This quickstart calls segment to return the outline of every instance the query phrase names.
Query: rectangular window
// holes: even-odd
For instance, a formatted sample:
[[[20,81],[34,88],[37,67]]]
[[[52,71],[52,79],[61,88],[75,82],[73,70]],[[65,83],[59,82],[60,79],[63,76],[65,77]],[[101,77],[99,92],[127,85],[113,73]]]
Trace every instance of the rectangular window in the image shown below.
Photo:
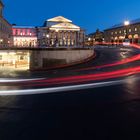
[[[2,60],[2,55],[0,55],[0,60]]]
[[[18,30],[16,28],[16,33],[14,34],[18,35]]]

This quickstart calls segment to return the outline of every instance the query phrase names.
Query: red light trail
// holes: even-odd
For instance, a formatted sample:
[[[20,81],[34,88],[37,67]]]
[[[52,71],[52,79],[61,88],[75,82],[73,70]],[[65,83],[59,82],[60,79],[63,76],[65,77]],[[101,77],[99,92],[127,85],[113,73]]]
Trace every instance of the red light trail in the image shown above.
[[[101,72],[97,74],[87,74],[72,76],[63,77],[55,78],[50,78],[48,79],[44,77],[41,79],[32,79],[20,80],[16,81],[16,79],[12,84],[12,81],[6,81],[8,82],[2,81],[0,83],[2,87],[5,83],[8,86],[20,86],[25,88],[25,89],[29,87],[29,88],[31,87],[32,89],[28,89],[32,91],[33,89],[34,91],[34,93],[36,89],[33,88],[36,88],[41,90],[43,90],[44,87],[49,90],[51,87],[54,88],[59,88],[72,85],[77,86],[79,86],[89,82],[90,83],[92,84],[98,81],[98,84],[100,83],[99,81],[108,80],[110,81],[111,79],[116,78],[120,78],[129,76],[140,73],[140,66],[134,66],[136,67],[125,68],[118,70],[111,71],[105,72]],[[124,59],[123,60],[108,64],[98,66],[94,67],[85,68],[75,71],[80,71],[96,69],[100,68],[104,68],[116,66],[122,65],[128,63],[134,62],[140,60],[140,54],[139,54],[132,57]],[[140,46],[135,44],[130,45],[135,48],[140,49]],[[2,91],[9,94],[11,92],[9,91]],[[13,90],[10,91],[13,92]],[[20,92],[22,92],[21,90]]]

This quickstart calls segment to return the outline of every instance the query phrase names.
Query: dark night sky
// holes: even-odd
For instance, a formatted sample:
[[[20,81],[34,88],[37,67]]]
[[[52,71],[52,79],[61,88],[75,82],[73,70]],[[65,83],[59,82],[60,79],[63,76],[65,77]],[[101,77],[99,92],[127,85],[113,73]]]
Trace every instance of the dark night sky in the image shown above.
[[[140,18],[140,0],[87,0],[84,1],[80,0],[30,0],[3,0],[3,1],[5,5],[5,16],[8,20],[11,23],[15,23],[18,25],[24,25],[35,26],[42,25],[44,21],[44,20],[57,16],[61,15],[72,20],[75,24],[80,26],[87,30],[87,32],[92,32],[99,28],[102,30],[124,21],[124,20],[128,19],[129,20]]]

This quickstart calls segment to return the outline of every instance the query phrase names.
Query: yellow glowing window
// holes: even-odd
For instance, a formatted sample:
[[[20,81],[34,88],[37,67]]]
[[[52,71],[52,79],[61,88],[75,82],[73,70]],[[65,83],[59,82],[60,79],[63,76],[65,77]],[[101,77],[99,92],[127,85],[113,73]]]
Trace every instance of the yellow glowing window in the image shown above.
[[[0,55],[0,60],[2,60],[2,55]]]

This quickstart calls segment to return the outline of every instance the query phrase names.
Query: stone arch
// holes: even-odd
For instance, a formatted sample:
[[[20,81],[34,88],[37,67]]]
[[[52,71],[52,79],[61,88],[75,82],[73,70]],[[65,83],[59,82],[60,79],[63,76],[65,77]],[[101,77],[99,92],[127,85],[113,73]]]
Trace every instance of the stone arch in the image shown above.
[[[116,43],[119,41],[119,37],[116,36],[114,39]]]
[[[134,37],[131,35],[129,35],[128,38],[131,39]]]
[[[138,39],[139,37],[138,33],[137,35],[136,33],[134,36],[134,39]]]
[[[134,36],[130,35],[128,37],[130,41],[130,43],[133,43],[133,37]]]
[[[140,35],[136,34],[134,36],[134,43],[138,43],[139,41],[139,36]]]
[[[123,36],[119,36],[119,43],[122,43],[125,37]]]

